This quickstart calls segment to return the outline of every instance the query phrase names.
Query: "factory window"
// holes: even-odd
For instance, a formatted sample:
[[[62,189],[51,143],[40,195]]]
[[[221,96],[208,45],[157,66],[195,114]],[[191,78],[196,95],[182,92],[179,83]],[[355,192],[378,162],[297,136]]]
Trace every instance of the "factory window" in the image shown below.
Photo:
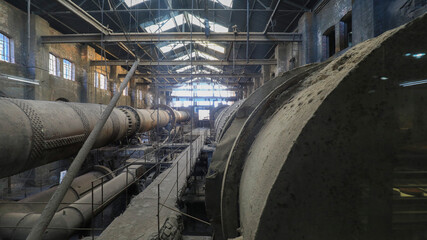
[[[211,82],[206,80],[198,80],[194,82],[188,81],[178,85],[173,90],[171,94],[173,107],[185,107],[192,106],[194,101],[194,106],[217,106],[220,104],[231,104],[236,98],[236,92],[232,89],[225,85],[220,84]]]
[[[210,118],[210,110],[199,110],[199,121],[205,120],[209,120]]]
[[[58,58],[54,55],[50,53],[49,54],[49,74],[56,76],[60,76],[60,59]]]
[[[348,47],[352,47],[352,19],[351,12],[350,12],[344,16],[340,22],[340,48],[341,50],[346,48]]]
[[[95,71],[94,78],[94,86],[101,89],[106,90],[108,89],[108,81],[106,75],[96,72]]]
[[[0,61],[3,61],[13,63],[15,62],[14,55],[14,44],[13,40],[3,34],[0,33]]]
[[[322,44],[324,60],[334,55],[335,53],[335,27],[333,26],[327,30],[323,35],[322,40]]]
[[[75,81],[75,67],[74,63],[73,63],[66,59],[63,59],[63,77],[66,79]]]

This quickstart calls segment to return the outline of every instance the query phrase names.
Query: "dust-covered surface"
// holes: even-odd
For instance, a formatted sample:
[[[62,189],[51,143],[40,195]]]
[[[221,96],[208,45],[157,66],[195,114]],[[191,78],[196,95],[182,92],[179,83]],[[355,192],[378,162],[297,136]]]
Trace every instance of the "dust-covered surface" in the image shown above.
[[[162,173],[142,192],[133,198],[125,212],[114,220],[102,233],[97,239],[125,240],[132,239],[138,240],[149,239],[155,239],[158,225],[157,220],[158,194],[157,187],[160,182],[160,202],[168,207],[176,209],[176,203],[177,199],[176,192],[176,167],[172,169],[171,168]],[[178,184],[180,190],[186,184],[186,153],[184,150],[175,161],[179,161],[178,170],[180,174]],[[166,219],[176,213],[166,207],[162,207],[160,213],[160,224],[162,227]],[[197,158],[203,145],[198,144],[199,149],[196,149],[197,144],[193,141],[193,159]],[[194,129],[193,136],[202,134],[206,137],[207,129]],[[196,163],[193,160],[193,165]]]
[[[425,50],[426,30],[422,30],[427,18],[425,16],[407,25],[387,32],[377,38],[361,43],[307,79],[296,89],[282,97],[285,101],[270,118],[258,134],[247,156],[240,184],[240,194],[239,198],[241,230],[245,239],[383,239],[387,239],[391,232],[385,232],[390,221],[385,188],[387,163],[384,159],[390,155],[395,129],[395,101],[397,81],[410,77],[417,79],[421,78],[425,72],[414,66],[410,68],[405,59],[401,59],[407,49],[401,43],[403,39],[413,40],[408,48]],[[365,185],[367,185],[369,199],[376,199],[367,206],[374,211],[363,211]],[[399,60],[409,67],[405,71],[406,76],[399,76]],[[396,78],[395,82],[385,83],[385,79]],[[422,66],[423,62],[412,62]]]
[[[269,81],[259,88],[243,102],[239,102],[239,108],[228,117],[226,125],[220,136],[216,151],[214,153],[207,177],[206,190],[207,199],[206,204],[207,211],[213,225],[217,237],[222,237],[220,215],[220,206],[221,186],[223,178],[223,173],[231,150],[235,140],[246,120],[252,112],[267,95],[278,86],[289,80],[301,75],[306,75],[320,68],[324,64],[310,64],[282,74],[278,77]],[[237,211],[234,216],[237,217]]]

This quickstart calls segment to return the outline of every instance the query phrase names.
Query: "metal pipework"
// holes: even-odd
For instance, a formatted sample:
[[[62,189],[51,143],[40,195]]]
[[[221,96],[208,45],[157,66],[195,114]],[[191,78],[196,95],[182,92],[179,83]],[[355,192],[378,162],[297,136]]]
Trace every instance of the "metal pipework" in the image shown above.
[[[76,154],[100,117],[106,106],[97,104],[59,102],[41,101],[0,98],[0,129],[1,133],[0,140],[0,178],[12,175],[54,161],[68,157]],[[114,108],[92,148],[97,148],[133,135],[137,132],[148,131],[155,128],[158,122],[160,127],[166,126],[171,119],[168,113],[162,110],[158,110],[142,109],[135,109],[127,106]],[[186,112],[174,111],[180,116],[189,116]],[[186,117],[177,117],[178,121],[186,120]]]
[[[98,186],[93,190],[93,196],[91,191],[73,203],[67,206],[59,208],[55,214],[47,230],[43,235],[43,240],[49,240],[66,239],[74,232],[76,228],[80,228],[91,219],[92,216],[97,214],[112,200],[125,188],[139,177],[145,172],[144,167],[137,161],[131,165],[120,174],[102,185],[104,187]],[[0,239],[13,239],[15,240],[26,239],[31,229],[39,219],[41,214],[37,212],[30,211],[26,212],[22,211],[8,211],[7,213],[0,215]],[[92,214],[92,197],[93,199],[93,204],[96,208]]]
[[[102,183],[105,183],[109,180],[115,177],[115,174],[109,169],[103,166],[96,165],[93,169],[94,170],[75,178],[68,190],[58,209],[61,209],[73,203],[82,197],[90,192],[92,188],[92,181],[95,188]],[[19,201],[15,202],[2,202],[0,205],[0,216],[6,213],[15,212],[30,213],[41,213],[45,206],[47,202],[51,197],[58,186],[54,186],[44,191],[37,193]],[[102,176],[104,176],[102,181]],[[109,174],[106,176],[103,175]]]
[[[408,24],[385,33],[379,37],[357,45],[339,57],[328,62],[299,68],[271,80],[252,94],[229,119],[218,141],[206,181],[206,205],[213,228],[215,239],[227,239],[240,237],[247,239],[394,239],[394,231],[402,231],[409,236],[413,227],[424,224],[427,214],[421,211],[414,213],[413,208],[396,211],[393,173],[404,164],[405,168],[425,171],[427,165],[425,161],[409,162],[396,161],[401,152],[426,157],[427,128],[426,95],[427,59],[425,53],[427,42],[418,40],[426,38],[427,14]],[[421,226],[423,234],[426,227]]]

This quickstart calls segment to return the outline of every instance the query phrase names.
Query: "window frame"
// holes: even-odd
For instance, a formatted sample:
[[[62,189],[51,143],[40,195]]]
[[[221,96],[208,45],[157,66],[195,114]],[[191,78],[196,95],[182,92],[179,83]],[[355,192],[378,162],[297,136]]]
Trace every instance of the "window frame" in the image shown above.
[[[15,63],[15,57],[14,44],[14,40],[6,34],[2,32],[0,32],[0,61],[2,62]]]
[[[61,68],[60,63],[60,58],[58,57],[54,54],[50,52],[49,53],[49,74],[54,76],[58,77],[62,76],[59,74],[61,73],[60,68]],[[54,66],[54,68],[52,72],[51,66]],[[53,59],[51,57],[52,55]]]
[[[108,79],[106,75],[106,74],[101,73],[97,71],[95,71],[94,74],[94,87],[100,89],[104,90],[108,90]]]
[[[75,81],[75,66],[73,62],[69,60],[64,58],[62,61],[63,64],[62,69],[63,70],[62,75],[63,78],[68,80]],[[69,73],[66,71],[69,70]],[[69,64],[69,68],[68,66]]]

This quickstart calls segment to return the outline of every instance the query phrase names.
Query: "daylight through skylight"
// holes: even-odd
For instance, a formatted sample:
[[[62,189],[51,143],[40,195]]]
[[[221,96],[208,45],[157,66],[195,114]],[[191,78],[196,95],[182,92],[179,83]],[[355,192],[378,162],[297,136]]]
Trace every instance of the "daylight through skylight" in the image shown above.
[[[151,25],[141,24],[141,25],[147,32],[154,33],[162,32],[167,31],[176,27],[179,27],[185,23],[189,23],[185,20],[184,14],[180,14],[172,18],[166,19]],[[210,31],[215,32],[228,32],[228,27],[226,27],[217,23],[209,21]],[[189,21],[194,23],[193,24],[202,28],[205,28],[204,20],[196,16],[189,13],[187,13]],[[128,1],[138,1],[136,0],[125,0]],[[175,23],[176,20],[176,25]]]
[[[218,2],[219,2],[223,5],[227,7],[231,8],[233,3],[233,0],[218,0]]]
[[[222,70],[218,68],[211,65],[205,65],[203,66],[211,70],[218,72],[222,72]]]
[[[225,53],[225,48],[215,43],[210,42],[206,41],[196,41],[196,43],[202,45],[202,46],[213,50],[221,53]]]
[[[183,24],[184,24],[184,15],[182,14],[180,14],[176,16],[175,17],[164,20],[152,25],[145,27],[146,32],[155,33],[167,31]],[[176,25],[175,23],[176,20]],[[175,22],[174,20],[175,18]]]
[[[126,3],[128,7],[132,7],[138,4],[149,0],[124,0],[125,4]]]

